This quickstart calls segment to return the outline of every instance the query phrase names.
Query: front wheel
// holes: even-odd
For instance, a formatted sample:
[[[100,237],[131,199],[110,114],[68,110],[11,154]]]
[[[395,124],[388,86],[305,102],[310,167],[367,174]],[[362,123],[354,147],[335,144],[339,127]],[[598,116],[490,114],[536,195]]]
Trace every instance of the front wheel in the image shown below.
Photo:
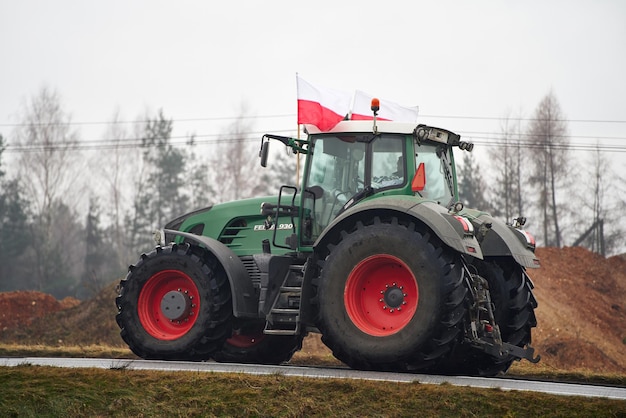
[[[121,329],[120,335],[134,353],[145,359],[182,360],[205,360],[222,345],[223,341],[229,336],[232,316],[230,288],[224,271],[214,258],[203,250],[186,244],[182,245],[174,244],[166,247],[159,247],[142,257],[136,265],[130,267],[127,277],[121,281],[119,295],[116,299],[118,310],[116,320]]]
[[[318,294],[314,300],[318,310],[317,324],[324,342],[337,358],[353,368],[362,369],[413,371],[428,369],[449,352],[461,336],[461,323],[465,310],[463,303],[466,291],[462,283],[461,265],[458,258],[428,233],[417,232],[412,225],[401,225],[396,218],[388,222],[364,226],[360,225],[352,233],[344,232],[342,241],[332,248],[323,265],[320,277],[316,285]]]

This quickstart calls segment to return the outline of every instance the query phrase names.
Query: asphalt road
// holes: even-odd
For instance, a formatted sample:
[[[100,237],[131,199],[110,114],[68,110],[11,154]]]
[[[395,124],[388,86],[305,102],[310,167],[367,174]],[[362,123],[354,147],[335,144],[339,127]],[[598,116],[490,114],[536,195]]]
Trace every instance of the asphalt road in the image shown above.
[[[0,358],[0,366],[10,367],[26,364],[30,365],[62,367],[144,370],[238,373],[261,375],[280,374],[286,376],[293,376],[313,378],[353,379],[395,382],[419,382],[425,384],[438,384],[447,383],[452,385],[479,388],[498,388],[502,390],[531,391],[559,395],[609,398],[613,399],[626,400],[626,388],[595,385],[523,380],[503,378],[490,378],[432,375],[362,371],[340,368],[325,368],[294,366],[274,366],[233,364],[209,362],[189,362],[112,359],[28,357],[24,358]]]

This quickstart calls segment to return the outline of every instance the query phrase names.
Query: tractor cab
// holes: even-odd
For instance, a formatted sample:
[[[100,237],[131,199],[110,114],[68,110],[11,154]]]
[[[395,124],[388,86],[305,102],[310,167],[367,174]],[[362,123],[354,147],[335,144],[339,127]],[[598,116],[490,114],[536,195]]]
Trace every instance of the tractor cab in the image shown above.
[[[379,121],[373,126],[371,121],[343,121],[327,132],[321,132],[314,126],[304,126],[309,138],[305,140],[266,135],[264,139],[277,139],[306,156],[299,206],[303,210],[295,210],[296,190],[292,189],[292,205],[285,205],[284,187],[281,191],[278,209],[274,206],[266,208],[268,215],[300,214],[300,236],[291,238],[293,248],[299,237],[300,246],[310,246],[337,216],[360,201],[391,195],[415,196],[419,201],[433,201],[445,206],[457,200],[457,189],[453,158],[450,139],[459,138],[450,132],[421,125],[417,126],[413,124]],[[263,156],[267,154],[267,141],[262,141],[262,163],[266,162]],[[296,223],[293,219],[294,231]]]

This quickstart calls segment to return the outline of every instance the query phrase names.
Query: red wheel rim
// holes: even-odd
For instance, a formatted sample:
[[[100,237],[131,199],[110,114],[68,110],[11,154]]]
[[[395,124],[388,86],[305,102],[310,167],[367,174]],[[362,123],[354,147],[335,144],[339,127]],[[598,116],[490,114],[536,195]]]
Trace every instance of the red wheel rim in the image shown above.
[[[140,322],[148,334],[159,340],[174,340],[183,336],[192,328],[196,321],[200,306],[199,291],[193,280],[186,274],[178,270],[163,270],[150,277],[141,290],[138,301],[138,314]]]
[[[418,305],[419,294],[417,282],[414,275],[407,265],[400,259],[391,255],[379,254],[364,259],[350,272],[344,290],[344,301],[347,313],[354,324],[363,332],[370,335],[382,337],[391,335],[400,331],[410,322],[414,315]]]

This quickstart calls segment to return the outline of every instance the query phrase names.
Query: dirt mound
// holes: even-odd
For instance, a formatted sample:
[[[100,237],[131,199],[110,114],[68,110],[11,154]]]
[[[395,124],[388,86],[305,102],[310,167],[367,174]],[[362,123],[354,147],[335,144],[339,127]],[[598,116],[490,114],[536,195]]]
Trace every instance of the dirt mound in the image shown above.
[[[53,296],[43,293],[35,291],[14,291],[0,293],[0,330],[5,330],[18,327],[24,327],[29,325],[37,318],[43,317],[51,313],[63,310],[78,305],[80,301],[73,298],[66,298],[61,301],[56,300]]]
[[[533,334],[534,345],[538,352],[542,354],[544,364],[548,364],[560,369],[585,368],[597,371],[622,373],[626,371],[626,260],[622,257],[613,257],[606,259],[583,248],[577,247],[560,248],[538,248],[537,253],[543,265],[540,269],[529,269],[529,273],[535,284],[535,292],[539,305],[537,311],[538,326]]]
[[[60,344],[71,345],[83,345],[100,344],[112,346],[125,346],[119,335],[119,329],[115,321],[115,315],[117,311],[114,300],[117,294],[116,285],[120,281],[116,280],[91,299],[83,302],[65,299],[57,301],[51,296],[41,294],[37,292],[18,292],[0,293],[0,302],[6,294],[7,309],[14,312],[20,309],[31,293],[39,294],[44,303],[38,302],[40,315],[32,316],[22,315],[23,321],[11,321],[12,326],[7,325],[4,329],[0,329],[0,341],[7,343],[56,345]],[[49,310],[44,312],[47,306]]]
[[[595,345],[589,341],[582,339],[577,339],[562,337],[556,338],[549,338],[540,342],[541,348],[541,354],[546,362],[556,369],[563,370],[567,370],[572,368],[592,370],[598,372],[605,372],[620,373],[624,371],[623,365],[619,364],[616,359],[609,356]]]
[[[626,257],[604,258],[585,249],[584,248],[540,248],[536,251],[542,262],[541,269],[528,269],[535,284],[535,292],[539,305],[536,312],[539,326],[533,331],[533,345],[542,357],[542,364],[562,370],[585,369],[601,372],[626,373]],[[73,345],[103,344],[115,347],[124,347],[115,320],[116,309],[114,301],[117,281],[101,291],[95,298],[78,304],[76,300],[57,301],[51,296],[36,292],[16,292],[0,293],[0,341],[54,345],[62,344]],[[302,353],[308,355],[321,354],[330,357],[330,352],[321,342],[317,334],[306,338]]]

